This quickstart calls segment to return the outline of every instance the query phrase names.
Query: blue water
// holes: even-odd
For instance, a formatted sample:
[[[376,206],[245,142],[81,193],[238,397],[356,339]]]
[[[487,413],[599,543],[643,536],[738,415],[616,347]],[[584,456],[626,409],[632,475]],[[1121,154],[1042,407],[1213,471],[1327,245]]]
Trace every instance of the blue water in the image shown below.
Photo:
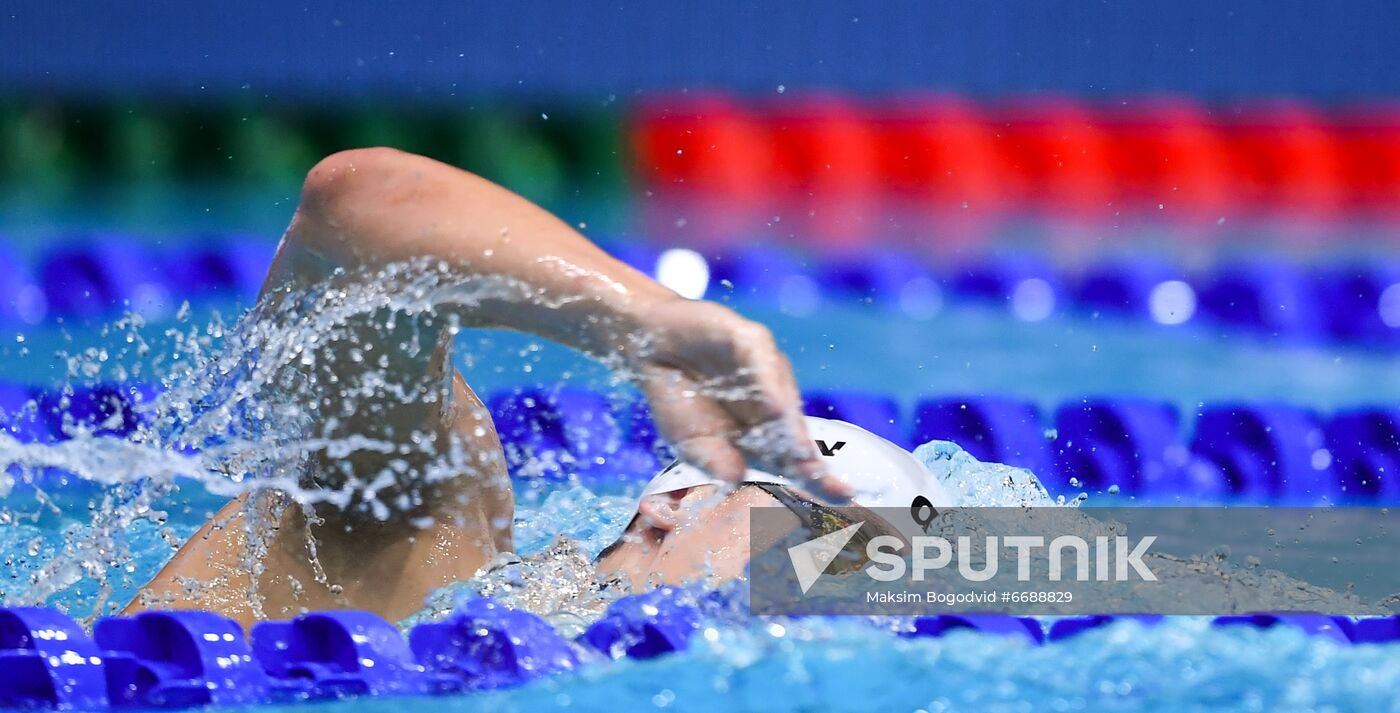
[[[1400,649],[1370,645],[1343,647],[1290,630],[1214,630],[1200,619],[1178,619],[1148,630],[1130,621],[1041,648],[963,632],[937,640],[906,640],[863,620],[757,620],[708,628],[691,651],[649,662],[622,661],[512,690],[426,700],[353,700],[320,705],[344,711],[399,710],[425,704],[458,710],[714,710],[718,696],[726,709],[776,711],[873,710],[1400,710]],[[1047,407],[1086,395],[1127,394],[1166,399],[1189,413],[1200,403],[1228,400],[1281,400],[1322,409],[1400,401],[1400,373],[1389,356],[1346,347],[1288,344],[1220,334],[1206,327],[1167,328],[1087,316],[1065,316],[1028,324],[993,306],[951,308],[926,321],[916,321],[869,306],[830,304],[807,316],[793,316],[763,304],[736,302],[736,308],[772,326],[805,388],[866,389],[895,396],[906,406],[923,395],[1001,393],[1027,396]],[[629,518],[632,492],[626,485],[520,484],[516,531],[521,553],[537,551],[560,533],[579,539],[590,552],[611,541]],[[614,390],[600,365],[517,333],[463,333],[458,358],[467,380],[483,392],[525,384],[567,383]],[[140,521],[126,536],[135,556],[113,584],[112,603],[123,602],[222,501],[190,483],[171,499],[163,526]],[[122,333],[71,327],[38,329],[0,339],[0,379],[53,384],[65,379],[53,353],[122,342]],[[10,578],[0,589],[12,597],[32,566],[55,555],[65,536],[88,522],[81,498],[0,529],[0,546]],[[96,591],[81,581],[50,601],[80,615],[91,612]],[[153,367],[114,349],[107,369]]]
[[[1028,647],[1003,639],[956,632],[942,639],[903,640],[858,621],[759,623],[744,629],[718,631],[697,650],[646,662],[623,661],[518,689],[429,702],[380,700],[343,702],[327,706],[338,710],[387,711],[428,704],[443,710],[537,711],[544,710],[607,711],[660,710],[689,711],[1028,711],[1396,711],[1395,692],[1400,689],[1400,659],[1392,649],[1371,645],[1345,648],[1286,630],[1227,632],[1207,629],[1202,621],[1178,620],[1149,631],[1126,621],[1050,647]]]

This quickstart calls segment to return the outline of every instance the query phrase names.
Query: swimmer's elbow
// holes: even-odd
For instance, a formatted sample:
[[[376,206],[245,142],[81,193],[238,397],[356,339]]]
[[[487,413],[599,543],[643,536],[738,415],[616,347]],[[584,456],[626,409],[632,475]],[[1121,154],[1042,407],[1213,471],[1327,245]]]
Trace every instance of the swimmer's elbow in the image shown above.
[[[464,235],[476,234],[471,230],[457,231],[450,240],[441,237],[437,228],[444,224],[470,226],[514,196],[490,181],[432,159],[383,146],[340,151],[323,158],[309,171],[304,182],[300,204],[289,235],[309,249],[342,265],[384,261],[424,255],[446,255],[459,249]]]
[[[377,259],[422,247],[413,242],[421,231],[411,229],[413,219],[428,220],[439,214],[453,186],[474,182],[460,180],[463,172],[428,158],[387,147],[371,147],[339,151],[320,160],[307,174],[294,227],[296,236],[306,247],[343,262]]]
[[[386,179],[406,169],[406,164],[416,157],[396,149],[385,147],[370,147],[338,151],[323,158],[309,171],[302,187],[301,207],[304,212],[320,217],[331,217],[349,207],[375,185],[382,185]]]
[[[403,208],[440,202],[449,194],[458,199],[463,191],[481,192],[499,189],[484,179],[430,158],[387,147],[370,147],[342,150],[323,158],[309,171],[303,184],[300,209],[310,217],[326,219],[338,224],[354,215],[383,208]]]

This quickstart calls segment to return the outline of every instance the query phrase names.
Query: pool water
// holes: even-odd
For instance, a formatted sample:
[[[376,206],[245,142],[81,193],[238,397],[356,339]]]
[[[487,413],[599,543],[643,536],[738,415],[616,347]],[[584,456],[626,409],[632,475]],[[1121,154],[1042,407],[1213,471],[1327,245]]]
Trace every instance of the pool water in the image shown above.
[[[1392,649],[1374,645],[1347,647],[1310,639],[1295,631],[1225,631],[1209,629],[1204,622],[1182,619],[1149,630],[1128,621],[1049,646],[1029,647],[996,637],[957,633],[938,639],[901,639],[859,620],[756,622],[749,628],[706,631],[704,643],[687,652],[647,661],[609,664],[513,690],[421,702],[383,699],[329,703],[336,710],[385,711],[426,704],[446,710],[538,711],[542,710],[625,711],[638,710],[709,711],[722,699],[724,710],[749,711],[1281,711],[1395,711],[1395,691],[1400,688],[1400,664]]]
[[[1125,621],[1043,648],[969,632],[918,640],[895,637],[879,622],[855,619],[751,620],[708,627],[690,651],[649,661],[620,661],[510,690],[417,701],[359,699],[320,705],[343,710],[366,711],[427,705],[464,710],[713,710],[717,695],[733,710],[796,711],[839,710],[1400,710],[1400,659],[1393,648],[1375,645],[1343,646],[1290,629],[1213,629],[1201,618],[1178,618],[1153,628]],[[1323,410],[1400,401],[1400,375],[1386,355],[1347,347],[1280,343],[1225,335],[1205,326],[1159,327],[1080,315],[1028,323],[995,306],[951,307],[924,321],[896,316],[869,305],[831,304],[798,316],[755,301],[733,300],[735,308],[770,325],[790,357],[805,389],[861,389],[894,396],[905,408],[923,395],[1009,393],[1031,398],[1046,407],[1091,395],[1136,395],[1171,401],[1188,414],[1206,402],[1279,400]],[[68,544],[94,532],[91,494],[61,494],[53,508],[7,502],[8,525],[0,529],[0,551],[10,575],[0,586],[5,601],[30,600],[29,574],[47,566],[45,602],[81,616],[93,614],[96,602],[123,603],[224,498],[187,479],[156,503],[165,516],[135,519],[111,535],[130,553],[106,562],[107,583],[99,588],[88,569],[61,566]],[[592,554],[611,541],[630,518],[636,482],[520,482],[515,536],[522,555],[544,549],[558,533],[575,538]],[[84,349],[110,350],[89,378],[97,380],[119,372],[150,380],[170,364],[149,356],[180,353],[162,323],[142,328],[149,350],[127,349],[129,329],[39,328],[0,347],[0,379],[57,384],[71,377],[50,355],[65,349],[89,365]],[[612,392],[625,391],[596,363],[522,335],[468,331],[459,336],[459,365],[470,384],[485,392],[525,385],[575,384]],[[180,329],[201,328],[211,316],[199,310]],[[96,493],[122,497],[120,485]]]

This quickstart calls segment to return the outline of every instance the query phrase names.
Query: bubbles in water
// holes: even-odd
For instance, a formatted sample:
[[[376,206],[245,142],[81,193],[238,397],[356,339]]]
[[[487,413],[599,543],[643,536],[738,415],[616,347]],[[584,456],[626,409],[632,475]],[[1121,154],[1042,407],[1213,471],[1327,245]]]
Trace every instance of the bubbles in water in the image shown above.
[[[926,277],[919,277],[909,281],[902,286],[899,296],[899,303],[902,311],[913,319],[928,319],[936,316],[943,306],[943,298],[942,291],[934,280]]]
[[[1378,313],[1383,323],[1389,328],[1400,328],[1400,284],[1391,284],[1383,291],[1379,298],[1377,307]]]
[[[780,309],[783,313],[798,317],[805,317],[814,314],[820,306],[821,298],[819,289],[815,282],[809,277],[804,275],[791,275],[783,279],[779,287],[777,298]]]
[[[37,285],[25,285],[19,289],[15,295],[15,302],[14,309],[19,318],[26,323],[32,325],[41,323],[48,314],[48,302],[42,290]]]
[[[1054,289],[1046,280],[1039,278],[1030,278],[1021,281],[1014,287],[1011,297],[1011,311],[1019,319],[1029,322],[1038,322],[1047,318],[1054,312],[1056,300]]]
[[[1194,314],[1197,302],[1195,291],[1188,283],[1177,280],[1170,280],[1155,285],[1149,295],[1149,311],[1152,319],[1160,324],[1169,325],[1181,324],[1190,320]]]

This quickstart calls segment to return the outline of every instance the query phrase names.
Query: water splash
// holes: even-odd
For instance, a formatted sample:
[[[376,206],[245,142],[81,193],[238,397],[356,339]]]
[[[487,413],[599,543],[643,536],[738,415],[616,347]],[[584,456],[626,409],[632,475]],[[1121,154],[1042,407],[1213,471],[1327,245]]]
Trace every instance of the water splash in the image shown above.
[[[283,505],[329,505],[385,519],[420,505],[422,489],[444,480],[500,467],[498,453],[462,447],[422,415],[452,399],[450,371],[434,370],[431,356],[444,353],[476,305],[500,301],[556,307],[568,300],[551,300],[517,280],[492,276],[464,276],[444,263],[424,260],[386,266],[375,271],[337,272],[321,285],[273,291],[230,327],[216,316],[204,325],[191,322],[187,306],[179,311],[176,325],[153,338],[140,315],[131,315],[103,328],[99,336],[120,342],[120,348],[85,347],[59,357],[67,376],[57,403],[31,402],[11,418],[46,418],[66,413],[83,388],[101,382],[134,380],[161,385],[155,397],[124,402],[95,423],[63,416],[60,439],[24,440],[16,433],[0,432],[0,489],[11,492],[0,520],[61,530],[61,543],[29,548],[11,581],[0,584],[0,599],[11,604],[39,604],[78,588],[91,592],[76,609],[96,614],[109,608],[113,577],[129,579],[139,555],[128,535],[154,528],[169,542],[189,533],[165,529],[169,506],[182,503],[181,488],[225,500],[257,492],[280,492]],[[249,572],[259,567],[259,533],[276,510],[245,507]],[[89,486],[87,502],[72,502],[73,486]]]
[[[506,605],[538,614],[565,631],[578,634],[615,599],[630,592],[623,580],[599,581],[592,560],[622,532],[634,513],[635,499],[628,495],[599,495],[576,483],[551,490],[540,502],[520,505],[514,528],[516,550],[523,554],[503,553],[483,567],[476,577],[441,589],[430,595],[423,610],[400,623],[404,629],[423,621],[443,619],[465,598],[490,596]]]
[[[1051,497],[1036,477],[1025,469],[994,463],[983,463],[953,443],[945,441],[931,441],[916,448],[913,453],[943,485],[956,505],[966,507],[1052,507],[1062,505],[1077,505],[1082,500],[1076,499],[1066,503],[1063,499]]]

